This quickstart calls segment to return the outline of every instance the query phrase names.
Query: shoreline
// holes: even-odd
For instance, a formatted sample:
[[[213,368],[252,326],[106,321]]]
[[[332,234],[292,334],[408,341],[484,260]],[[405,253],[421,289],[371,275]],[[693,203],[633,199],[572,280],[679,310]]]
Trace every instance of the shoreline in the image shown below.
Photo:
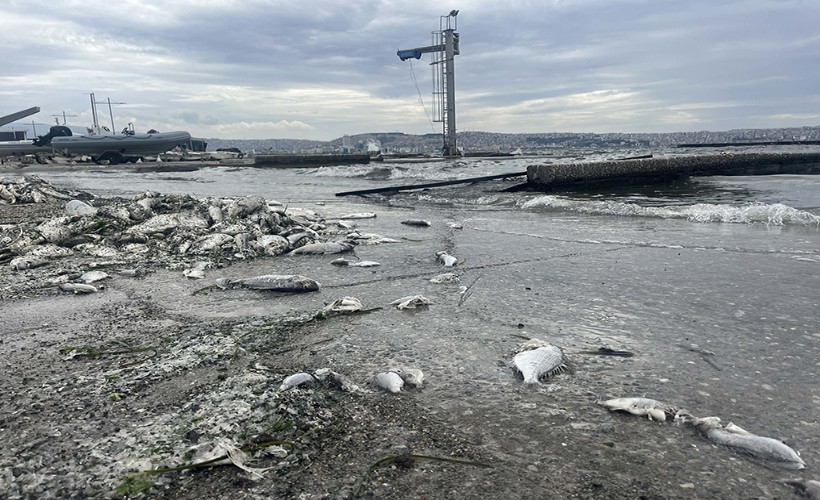
[[[737,307],[714,301],[714,312],[700,306],[704,327],[683,326],[692,306],[681,284],[674,295],[667,268],[690,274],[695,284],[706,284],[717,268],[728,274],[752,266],[768,271],[757,279],[771,283],[770,274],[795,273],[811,264],[748,252],[708,252],[692,247],[605,244],[563,236],[574,224],[555,217],[543,236],[534,235],[535,216],[469,208],[406,208],[354,203],[321,207],[323,220],[336,220],[354,207],[378,217],[358,220],[359,230],[396,239],[400,242],[357,246],[356,256],[383,264],[374,268],[336,267],[329,263],[340,255],[288,255],[257,257],[205,270],[204,280],[185,278],[182,266],[147,267],[151,272],[140,278],[113,277],[98,294],[77,295],[60,292],[56,287],[25,289],[40,271],[76,273],[103,259],[62,259],[50,266],[13,273],[4,265],[2,350],[7,374],[1,387],[10,400],[2,409],[2,427],[8,435],[0,481],[10,496],[124,496],[118,486],[142,493],[159,498],[381,497],[476,498],[572,496],[595,498],[743,496],[788,496],[792,488],[774,480],[803,474],[774,471],[709,444],[690,430],[606,411],[596,401],[612,396],[647,395],[699,412],[718,413],[752,431],[776,433],[800,450],[809,467],[819,459],[816,422],[792,394],[763,391],[781,411],[764,413],[754,391],[739,395],[736,376],[748,375],[748,352],[762,352],[763,337],[743,338],[742,342],[705,336],[715,323],[719,333],[756,328],[737,315]],[[508,364],[521,342],[536,336],[562,346],[574,369],[534,387],[523,386]],[[237,446],[270,441],[293,442],[259,449],[247,466],[272,468],[260,479],[230,464],[126,480],[130,471],[183,465],[221,438]],[[318,293],[280,294],[250,290],[203,290],[217,278],[237,278],[265,274],[301,274],[323,284]],[[398,364],[422,369],[426,376],[422,388],[389,395],[367,387],[373,374]],[[329,367],[370,392],[356,395],[325,384],[285,391],[278,389],[286,375]],[[352,295],[374,312],[316,320],[312,316],[329,302]],[[428,278],[446,271],[434,257],[441,249],[456,255],[461,284],[433,285]],[[430,308],[403,312],[388,305],[393,299],[418,293],[432,300]],[[602,346],[635,352],[634,359],[580,354]],[[707,345],[719,370],[677,343]],[[812,306],[810,283],[791,289],[791,297]],[[795,325],[808,329],[812,324],[802,307],[796,311]],[[633,303],[643,296],[672,304],[655,308]],[[677,320],[666,324],[648,319],[669,310]],[[410,218],[431,220],[430,228],[401,225]],[[2,222],[13,220],[14,205],[1,205]],[[711,282],[703,293],[722,296],[726,290]],[[635,292],[631,276],[641,276],[643,291]],[[784,380],[796,369],[778,365]],[[470,287],[466,300],[458,287]]]

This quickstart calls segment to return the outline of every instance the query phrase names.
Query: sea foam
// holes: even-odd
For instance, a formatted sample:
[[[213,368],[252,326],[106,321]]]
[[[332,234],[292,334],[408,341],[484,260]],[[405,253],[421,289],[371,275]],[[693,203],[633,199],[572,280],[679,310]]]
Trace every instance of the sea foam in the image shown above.
[[[776,225],[820,225],[820,216],[779,203],[772,204],[752,203],[741,205],[710,204],[704,203],[682,206],[654,207],[645,207],[632,203],[613,201],[581,201],[550,195],[542,195],[529,200],[521,204],[522,209],[553,208],[576,212],[593,214],[640,217],[655,217],[667,219],[682,219],[703,223],[712,222],[754,224],[761,223]]]

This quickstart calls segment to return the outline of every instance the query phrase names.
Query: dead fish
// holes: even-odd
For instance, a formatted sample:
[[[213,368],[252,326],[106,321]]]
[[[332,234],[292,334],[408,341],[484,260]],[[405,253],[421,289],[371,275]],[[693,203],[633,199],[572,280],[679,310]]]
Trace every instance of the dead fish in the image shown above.
[[[321,285],[314,280],[300,275],[262,275],[254,277],[239,279],[234,279],[220,278],[214,281],[218,287],[223,289],[239,287],[260,290],[301,293],[306,292],[318,291]]]
[[[264,477],[264,473],[271,468],[257,468],[246,465],[249,460],[248,456],[242,449],[225,439],[220,439],[216,441],[200,444],[192,451],[192,463],[207,463],[210,465],[227,465],[231,464],[251,474],[253,477],[260,478]],[[226,457],[220,461],[220,457]]]
[[[514,356],[513,362],[516,369],[522,374],[525,384],[534,384],[539,383],[540,379],[565,371],[566,367],[564,360],[563,351],[558,347],[539,340],[540,346],[533,348],[528,348],[535,343],[525,344],[525,349]]]
[[[183,271],[183,275],[188,278],[193,279],[201,279],[205,277],[205,270],[210,267],[210,262],[204,261],[198,261],[193,264],[191,268]]]
[[[97,211],[97,209],[88,204],[83,202],[79,200],[74,199],[67,202],[65,206],[66,213],[70,216],[79,216],[94,215]]]
[[[208,213],[211,220],[214,224],[222,222],[224,219],[224,215],[220,206],[212,204],[208,206]]]
[[[356,223],[344,221],[345,220],[338,220],[340,221],[335,221],[332,223],[343,229],[349,230],[353,229],[358,226],[357,225]]]
[[[73,283],[64,283],[59,285],[60,290],[71,292],[75,294],[82,294],[95,293],[99,290],[94,286],[89,284]]]
[[[246,217],[260,210],[266,212],[268,211],[267,201],[262,196],[248,196],[234,200],[227,208],[227,216],[230,218],[239,218]]]
[[[330,262],[331,264],[339,266],[358,267],[371,267],[380,266],[381,264],[377,262],[373,261],[364,261],[350,260],[343,258],[338,258]]]
[[[119,269],[116,271],[118,275],[129,277],[143,277],[147,272],[143,269],[138,267],[139,268],[123,269]]]
[[[12,259],[9,264],[13,270],[21,270],[32,269],[44,266],[49,264],[50,260],[28,255],[23,256],[19,256]]]
[[[626,397],[624,398],[615,398],[602,402],[601,404],[611,410],[616,411],[625,411],[631,414],[641,416],[645,415],[651,420],[655,420],[665,423],[667,416],[674,416],[678,413],[676,408],[665,404],[650,398],[638,397]]]
[[[304,254],[330,254],[347,252],[353,250],[355,243],[341,241],[339,242],[328,242],[308,244],[295,249],[289,253],[289,255]]]
[[[361,219],[374,218],[377,216],[375,213],[365,212],[360,213],[355,213],[349,214],[339,218],[345,220],[356,219]]]
[[[430,300],[420,295],[415,295],[411,296],[406,296],[395,300],[390,304],[396,306],[397,309],[414,309],[431,305],[430,304]]]
[[[288,251],[291,247],[289,241],[284,237],[277,235],[264,235],[257,237],[256,242],[260,247],[264,249],[265,254],[273,256],[282,254]]]
[[[382,236],[373,237],[357,241],[358,243],[365,246],[369,246],[387,243],[401,243],[401,240],[396,239]]]
[[[732,423],[722,426],[719,417],[708,417],[702,418],[692,417],[684,420],[693,425],[710,440],[715,443],[735,450],[788,469],[805,469],[805,463],[795,450],[778,440],[753,434]]]
[[[421,387],[423,382],[424,376],[423,372],[419,369],[413,368],[401,368],[394,371],[401,377],[405,384],[416,388]]]
[[[234,239],[231,235],[223,233],[213,233],[202,236],[193,241],[189,249],[189,252],[195,254],[206,254],[215,250],[219,250],[224,245],[228,243],[233,243]]]
[[[0,198],[10,204],[16,204],[17,198],[14,193],[10,190],[6,189],[4,186],[0,185]]]
[[[308,373],[303,372],[299,372],[286,377],[283,381],[280,387],[280,391],[287,390],[301,385],[310,384],[316,381],[316,378],[312,375]]]
[[[323,382],[325,382],[346,392],[355,393],[364,393],[366,392],[357,385],[353,383],[345,376],[335,372],[328,368],[317,369],[314,374],[317,379]]]
[[[388,372],[383,372],[379,373],[372,379],[371,383],[374,387],[393,393],[399,393],[404,385],[404,381],[398,373],[391,371]]]
[[[801,479],[796,479],[784,480],[783,482],[796,488],[801,495],[811,500],[820,500],[820,481],[814,480],[808,480],[800,478]]]
[[[457,263],[457,258],[448,254],[446,251],[440,251],[436,253],[436,255],[438,260],[446,267],[454,267]]]
[[[437,284],[456,284],[460,282],[460,278],[454,273],[444,273],[433,277],[429,281],[430,283]]]
[[[402,221],[401,224],[412,226],[424,227],[428,227],[432,226],[432,225],[431,221],[426,220],[414,219],[410,219],[408,220]]]
[[[106,279],[111,276],[106,273],[102,271],[94,270],[83,273],[80,277],[80,281],[86,284],[92,283]]]
[[[316,236],[317,236],[315,232],[311,231],[302,231],[294,234],[287,235],[287,240],[291,247],[296,247],[302,244],[302,240],[308,239],[315,240]],[[312,241],[311,241],[308,243],[312,243],[316,241]]]
[[[346,296],[333,302],[321,310],[326,313],[344,313],[360,311],[364,308],[360,300],[354,297],[348,297]]]

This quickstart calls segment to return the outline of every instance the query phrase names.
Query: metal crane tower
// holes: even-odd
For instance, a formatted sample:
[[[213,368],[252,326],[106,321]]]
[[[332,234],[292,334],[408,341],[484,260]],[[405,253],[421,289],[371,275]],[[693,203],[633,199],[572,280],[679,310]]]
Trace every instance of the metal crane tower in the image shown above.
[[[461,155],[457,147],[456,137],[455,108],[454,56],[459,54],[459,35],[456,31],[458,10],[452,10],[449,14],[440,18],[440,30],[432,32],[432,45],[404,50],[398,50],[397,55],[403,61],[411,58],[420,59],[423,53],[433,53],[433,61],[431,65],[433,69],[433,121],[443,123],[443,134],[444,138],[443,155],[452,157]]]

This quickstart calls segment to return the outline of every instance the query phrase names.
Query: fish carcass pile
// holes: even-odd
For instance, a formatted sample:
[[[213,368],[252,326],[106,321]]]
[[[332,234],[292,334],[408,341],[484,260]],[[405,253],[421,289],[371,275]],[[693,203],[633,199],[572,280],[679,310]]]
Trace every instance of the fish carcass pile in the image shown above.
[[[23,274],[30,290],[49,288],[75,280],[80,269],[109,269],[124,275],[139,275],[148,266],[164,267],[172,270],[222,266],[232,261],[257,257],[278,255],[315,244],[334,245],[343,250],[352,248],[355,242],[345,241],[338,242],[325,241],[330,235],[348,232],[341,225],[331,230],[318,215],[307,210],[290,210],[258,196],[229,199],[196,197],[188,195],[164,195],[152,192],[143,193],[131,199],[116,198],[91,201],[90,197],[59,191],[35,175],[18,180],[0,179],[0,204],[47,204],[53,209],[50,217],[0,224],[0,263],[14,272],[3,274],[14,278],[18,285]]]

